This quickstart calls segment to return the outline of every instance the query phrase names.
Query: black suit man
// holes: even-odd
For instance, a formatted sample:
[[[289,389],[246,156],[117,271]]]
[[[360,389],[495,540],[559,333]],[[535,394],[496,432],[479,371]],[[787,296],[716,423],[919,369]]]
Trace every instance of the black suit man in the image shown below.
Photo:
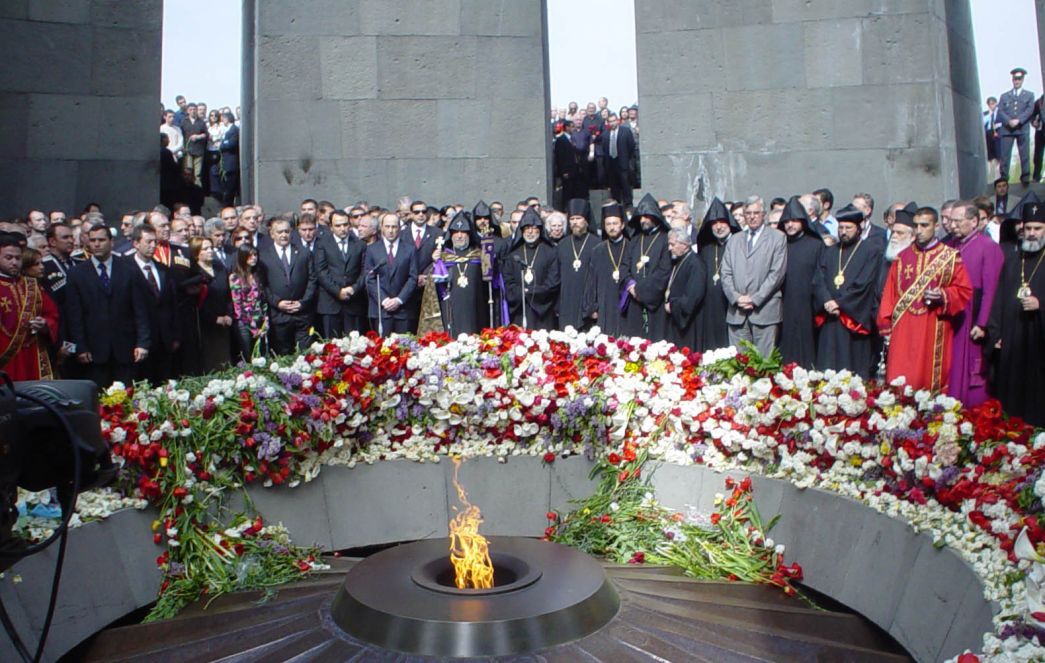
[[[156,232],[150,225],[140,225],[133,230],[130,237],[134,250],[127,263],[132,266],[135,286],[141,291],[148,310],[151,342],[147,359],[137,365],[137,378],[149,380],[153,385],[163,384],[173,376],[173,358],[181,343],[180,320],[184,319],[178,310],[177,293],[178,284],[171,271],[153,259],[156,246]]]
[[[88,247],[92,256],[69,271],[66,298],[69,335],[76,347],[77,361],[86,367],[87,377],[103,389],[118,380],[129,386],[135,377],[135,364],[147,360],[151,337],[147,307],[142,290],[135,286],[133,264],[112,254],[112,238],[107,227],[100,225],[88,232]]]
[[[239,150],[239,127],[231,122],[220,146],[221,160],[221,169],[224,174],[223,189],[223,204],[230,206],[235,204],[235,200],[239,197],[240,181]],[[228,121],[232,122],[231,113]]]
[[[366,244],[351,233],[348,215],[339,209],[331,213],[331,233],[317,239],[314,260],[318,284],[317,312],[321,318],[324,338],[337,338],[353,331],[365,332],[369,327],[366,321],[367,315],[365,308],[366,299],[363,266]]]
[[[417,260],[413,242],[400,237],[400,221],[395,213],[389,212],[382,215],[380,219],[381,238],[367,248],[364,265],[366,284],[369,297],[369,315],[372,327],[384,335],[395,333],[411,333],[416,331],[418,320],[409,318],[411,312],[406,305],[411,299],[417,287]]]
[[[576,198],[588,198],[588,189],[579,162],[578,151],[571,139],[572,122],[567,121],[562,124],[562,129],[556,136],[553,146],[554,176],[562,182],[562,200],[559,208],[564,209],[567,201]]]
[[[618,118],[611,114],[599,139],[603,142],[602,151],[605,156],[605,171],[612,197],[626,207],[631,207],[633,203],[633,197],[631,181],[632,162],[635,156],[635,140],[630,128],[626,126],[620,126]]]
[[[403,233],[404,239],[412,243],[416,257],[418,278],[417,287],[408,305],[408,317],[419,321],[424,289],[433,262],[432,257],[435,250],[437,237],[442,237],[442,231],[426,223],[427,207],[423,201],[414,201],[410,208],[410,217],[411,221],[404,226]]]
[[[1002,125],[1000,132],[1000,177],[1007,179],[1013,144],[1014,140],[1018,145],[1021,167],[1021,183],[1028,183],[1031,175],[1029,158],[1030,124],[1033,113],[1035,101],[1034,93],[1021,87],[1027,71],[1019,67],[1011,70],[1013,89],[1002,94],[998,106],[998,119]]]
[[[317,283],[312,258],[306,250],[291,242],[290,222],[284,219],[276,219],[271,223],[270,232],[273,244],[258,251],[261,281],[268,301],[270,325],[269,336],[270,347],[276,355],[287,354],[308,346],[311,314],[316,299]]]

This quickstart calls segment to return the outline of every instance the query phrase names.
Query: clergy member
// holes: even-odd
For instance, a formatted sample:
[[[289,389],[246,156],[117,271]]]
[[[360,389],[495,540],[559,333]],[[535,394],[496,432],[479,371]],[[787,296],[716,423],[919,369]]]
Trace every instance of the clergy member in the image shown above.
[[[22,255],[21,238],[14,233],[0,233],[0,367],[13,381],[26,380],[53,379],[54,375],[47,348],[58,340],[59,316],[57,306],[36,279],[21,275]]]
[[[797,196],[792,196],[782,211],[780,223],[787,239],[787,265],[783,289],[783,315],[780,339],[780,347],[783,363],[794,363],[807,368],[815,366],[816,352],[813,297],[813,277],[825,246],[819,234],[814,231],[806,210]]]
[[[579,331],[585,330],[590,322],[585,313],[585,302],[584,295],[590,260],[599,240],[591,231],[591,208],[589,200],[579,198],[568,201],[567,208],[569,234],[558,243],[556,250],[560,276],[560,285],[558,305],[558,323],[560,330],[570,326]]]
[[[625,283],[630,279],[630,265],[625,259],[629,240],[624,235],[624,211],[618,203],[610,203],[602,207],[603,241],[596,246],[590,258],[585,291],[585,309],[587,314],[603,332],[611,336],[625,335],[625,313],[622,309],[621,298]]]
[[[888,344],[886,374],[888,382],[903,376],[909,386],[934,392],[947,392],[955,318],[965,307],[971,297],[971,286],[957,251],[943,245],[936,237],[938,214],[932,207],[922,207],[914,214],[915,244],[902,252],[890,268],[878,313],[878,328]]]
[[[698,256],[704,268],[705,275],[706,293],[697,315],[697,332],[698,350],[703,351],[712,350],[729,346],[728,328],[726,322],[727,301],[722,289],[721,276],[721,262],[727,241],[731,235],[742,230],[719,198],[715,197],[709,205],[697,234]]]
[[[883,261],[883,246],[879,241],[865,239],[861,231],[862,215],[849,213],[847,205],[836,213],[838,243],[825,249],[821,256],[814,278],[814,298],[819,329],[816,365],[818,369],[848,370],[866,379],[871,378],[878,364],[875,349],[875,321],[878,311],[880,273]]]
[[[639,233],[629,241],[627,257],[631,274],[625,289],[629,296],[627,315],[628,334],[655,341],[665,340],[667,331],[667,316],[663,307],[663,300],[672,265],[667,239],[668,225],[655,198],[648,193],[639,201],[632,216],[639,219]]]
[[[437,238],[432,273],[440,302],[444,330],[453,338],[463,334],[475,334],[490,326],[489,295],[487,284],[483,280],[480,239],[469,212],[461,211],[454,216],[448,227],[449,246],[444,248],[445,238]]]
[[[703,267],[697,256],[691,249],[690,231],[685,228],[675,228],[668,233],[668,247],[671,255],[672,267],[664,297],[664,308],[667,315],[667,340],[673,343],[679,348],[687,348],[694,351],[698,349],[696,315],[705,294],[705,277]]]
[[[954,237],[952,247],[958,250],[964,267],[972,287],[972,297],[962,312],[957,315],[949,385],[951,394],[970,408],[988,400],[989,364],[986,352],[986,331],[995,291],[1004,261],[1003,253],[997,244],[979,230],[979,209],[969,201],[960,201],[952,207],[952,233]]]
[[[1023,208],[1022,213],[1024,235],[1016,252],[1008,253],[994,297],[988,328],[989,341],[999,349],[997,396],[1008,414],[1021,417],[1034,426],[1045,426],[1045,317],[1041,304],[1045,298],[1045,221],[1045,203],[1030,203]]]
[[[554,245],[547,239],[540,216],[531,206],[524,213],[519,225],[520,234],[502,263],[501,271],[503,275],[511,322],[524,328],[552,330],[556,328],[555,305],[557,301],[560,282],[560,275]]]

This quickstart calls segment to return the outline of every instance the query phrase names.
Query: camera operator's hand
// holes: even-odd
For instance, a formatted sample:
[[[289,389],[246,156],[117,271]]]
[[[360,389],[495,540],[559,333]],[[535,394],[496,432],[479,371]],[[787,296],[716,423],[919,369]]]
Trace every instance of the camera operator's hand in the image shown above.
[[[82,364],[88,364],[92,363],[93,358],[91,352],[84,352],[77,354],[77,361]]]

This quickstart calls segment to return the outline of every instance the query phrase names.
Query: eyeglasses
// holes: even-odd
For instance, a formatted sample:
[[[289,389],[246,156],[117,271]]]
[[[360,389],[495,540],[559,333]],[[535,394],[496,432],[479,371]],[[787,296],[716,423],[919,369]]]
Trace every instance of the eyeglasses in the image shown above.
[[[416,214],[423,214],[427,211],[423,209],[414,209],[416,210],[411,210],[411,213]]]
[[[363,218],[364,214],[353,214],[349,216],[352,219],[358,219]]]

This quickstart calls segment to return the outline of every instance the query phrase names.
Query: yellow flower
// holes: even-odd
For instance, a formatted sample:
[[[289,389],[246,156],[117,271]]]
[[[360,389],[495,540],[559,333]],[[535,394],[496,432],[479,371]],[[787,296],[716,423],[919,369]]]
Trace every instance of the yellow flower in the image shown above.
[[[125,403],[127,400],[127,394],[126,390],[114,390],[109,393],[107,393],[100,398],[101,403],[105,406],[111,407],[117,405]]]
[[[168,458],[166,457],[160,457],[159,462],[161,467],[166,467],[168,463]]]
[[[888,455],[892,449],[887,441],[883,441],[879,447],[880,453],[884,456]]]
[[[344,381],[340,381],[334,385],[333,390],[337,395],[343,395],[346,391],[349,385]]]
[[[158,519],[153,521],[151,525],[152,531],[158,531],[161,525],[161,521]]]
[[[628,373],[635,373],[640,371],[639,363],[634,362],[626,362],[624,370]]]
[[[862,458],[858,456],[853,456],[850,461],[851,463],[854,467],[858,467],[862,466],[863,462]]]

